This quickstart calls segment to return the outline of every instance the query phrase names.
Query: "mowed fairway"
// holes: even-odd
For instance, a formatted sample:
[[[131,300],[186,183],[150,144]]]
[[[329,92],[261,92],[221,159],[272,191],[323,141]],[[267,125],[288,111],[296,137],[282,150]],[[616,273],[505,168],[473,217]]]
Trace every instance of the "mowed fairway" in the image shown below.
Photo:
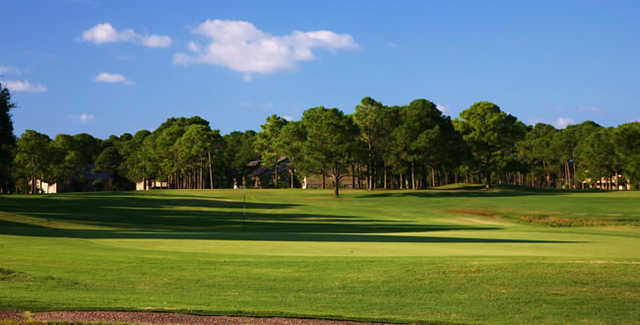
[[[218,190],[214,191],[168,191],[64,194],[43,196],[0,196],[0,309],[41,310],[161,310],[224,315],[290,316],[404,322],[503,323],[640,323],[640,192],[580,193],[462,190],[422,191],[345,191],[340,199],[332,199],[330,191],[274,190]]]

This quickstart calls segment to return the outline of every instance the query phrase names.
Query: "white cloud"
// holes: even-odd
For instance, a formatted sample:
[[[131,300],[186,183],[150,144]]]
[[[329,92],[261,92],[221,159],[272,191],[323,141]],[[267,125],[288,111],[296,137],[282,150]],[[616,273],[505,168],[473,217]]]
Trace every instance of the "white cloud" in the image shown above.
[[[153,48],[165,47],[169,47],[171,43],[171,38],[167,36],[157,35],[149,35],[151,36],[146,36],[142,37],[142,41],[145,46]]]
[[[288,115],[283,115],[282,117],[287,121],[293,121],[294,119],[292,116]]]
[[[3,85],[11,91],[18,92],[25,92],[40,93],[45,92],[49,89],[45,86],[40,84],[32,84],[28,81],[25,80],[21,81],[14,81],[6,80],[4,81],[0,81]]]
[[[295,31],[283,36],[275,36],[262,31],[249,22],[222,20],[215,19],[205,21],[191,31],[195,34],[202,35],[208,39],[209,43],[203,47],[194,42],[189,42],[187,49],[195,54],[178,53],[174,55],[174,64],[185,65],[200,63],[201,64],[219,65],[244,74],[245,80],[250,80],[252,74],[267,74],[279,72],[293,68],[298,61],[309,61],[315,59],[312,49],[321,48],[333,51],[341,49],[351,49],[359,47],[350,34],[337,34],[331,31],[325,30],[307,32]]]
[[[98,24],[88,30],[83,32],[82,37],[84,41],[92,42],[96,44],[111,43],[116,42],[129,41],[135,38],[135,32],[131,29],[126,29],[121,31],[117,31],[112,25],[108,23]]]
[[[8,66],[0,65],[0,75],[5,74],[12,74],[19,75],[21,74],[21,70],[17,68],[12,66]]]
[[[191,59],[187,54],[182,53],[178,53],[174,55],[173,59],[173,63],[179,65],[187,65],[190,63]]]
[[[560,117],[556,119],[555,123],[557,128],[564,128],[569,125],[574,123],[574,121],[572,118],[564,117]]]
[[[387,42],[387,46],[393,48],[397,48],[399,45],[397,43],[393,42],[389,41],[391,42]]]
[[[86,124],[94,119],[95,119],[95,115],[86,113],[83,113],[79,115],[71,115],[70,117],[73,119],[78,121],[82,124]]]
[[[443,113],[448,113],[449,111],[449,110],[448,106],[437,104],[436,103],[436,108],[442,112]]]
[[[191,40],[188,44],[188,48],[191,52],[195,52],[196,53],[200,51],[200,45],[192,41]]]
[[[124,29],[119,31],[113,27],[110,23],[104,23],[102,24],[98,24],[87,30],[82,33],[82,40],[98,44],[121,42],[141,42],[144,46],[153,48],[164,47],[169,47],[171,43],[171,39],[169,36],[161,35],[142,35],[137,33],[132,29]]]
[[[120,74],[115,74],[103,72],[99,74],[93,79],[95,82],[112,83],[122,83],[128,85],[133,85],[134,83],[126,78],[126,77]]]

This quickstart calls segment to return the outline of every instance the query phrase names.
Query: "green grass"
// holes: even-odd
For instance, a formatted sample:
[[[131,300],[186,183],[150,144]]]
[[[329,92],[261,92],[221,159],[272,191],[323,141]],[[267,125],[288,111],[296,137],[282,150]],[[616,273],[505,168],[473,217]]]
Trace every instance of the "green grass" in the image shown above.
[[[44,196],[0,196],[0,309],[41,310],[159,310],[221,315],[285,316],[404,322],[485,323],[640,323],[640,192],[581,193],[529,192],[517,189],[498,189],[489,192],[473,188],[445,188],[437,191],[344,191],[340,199],[332,199],[329,191],[280,190],[170,191],[65,194]]]

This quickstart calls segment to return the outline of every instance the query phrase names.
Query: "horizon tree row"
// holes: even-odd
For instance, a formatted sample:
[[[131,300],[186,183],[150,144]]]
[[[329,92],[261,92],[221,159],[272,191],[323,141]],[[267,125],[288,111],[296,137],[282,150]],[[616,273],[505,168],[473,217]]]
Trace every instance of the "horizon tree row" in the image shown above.
[[[640,184],[640,122],[631,122],[609,129],[590,121],[560,129],[542,123],[529,127],[491,102],[476,102],[454,119],[445,115],[430,100],[418,99],[404,106],[387,106],[369,97],[364,97],[352,115],[335,108],[315,107],[306,110],[299,121],[289,121],[276,115],[267,117],[260,131],[237,131],[224,135],[199,116],[170,118],[153,131],[141,130],[132,135],[128,133],[102,140],[87,134],[68,135],[59,133],[54,139],[32,130],[25,131],[18,139],[14,136],[10,110],[14,108],[9,91],[0,85],[0,193],[17,192],[38,193],[38,182],[56,183],[58,191],[126,190],[159,187],[181,189],[198,189],[248,186],[247,178],[258,168],[265,170],[260,185],[266,187],[300,187],[312,176],[322,177],[322,187],[333,186],[336,197],[341,187],[376,189],[423,189],[455,183],[484,183],[488,188],[493,184],[526,186],[536,188],[584,189],[596,187],[602,189],[638,188]],[[346,176],[351,181],[343,185]]]

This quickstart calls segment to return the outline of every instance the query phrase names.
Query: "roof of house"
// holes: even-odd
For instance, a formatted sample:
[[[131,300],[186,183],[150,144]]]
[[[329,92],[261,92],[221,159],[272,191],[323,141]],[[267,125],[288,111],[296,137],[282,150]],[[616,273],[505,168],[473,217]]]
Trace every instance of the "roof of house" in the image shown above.
[[[86,169],[78,172],[74,175],[72,175],[72,179],[76,179],[82,177],[86,178],[88,180],[105,179],[109,179],[110,177],[111,176],[107,173],[103,172],[96,172],[95,169],[95,165],[93,164],[89,164]]]
[[[245,166],[250,167],[255,167],[259,165],[260,164],[260,160],[253,160],[255,161],[251,161]]]
[[[270,169],[266,168],[258,168],[249,174],[248,176],[251,177],[261,176],[267,173],[270,173]]]
[[[253,177],[266,175],[270,175],[274,173],[274,169],[272,168],[266,168],[262,167],[255,170],[248,175],[249,177]],[[280,174],[288,170],[289,166],[285,164],[278,167],[278,173]]]
[[[246,166],[249,167],[256,167],[260,165],[261,161],[262,160],[256,160],[248,162]],[[276,164],[277,163],[278,164],[289,161],[289,158],[285,156],[280,156],[277,160]]]

